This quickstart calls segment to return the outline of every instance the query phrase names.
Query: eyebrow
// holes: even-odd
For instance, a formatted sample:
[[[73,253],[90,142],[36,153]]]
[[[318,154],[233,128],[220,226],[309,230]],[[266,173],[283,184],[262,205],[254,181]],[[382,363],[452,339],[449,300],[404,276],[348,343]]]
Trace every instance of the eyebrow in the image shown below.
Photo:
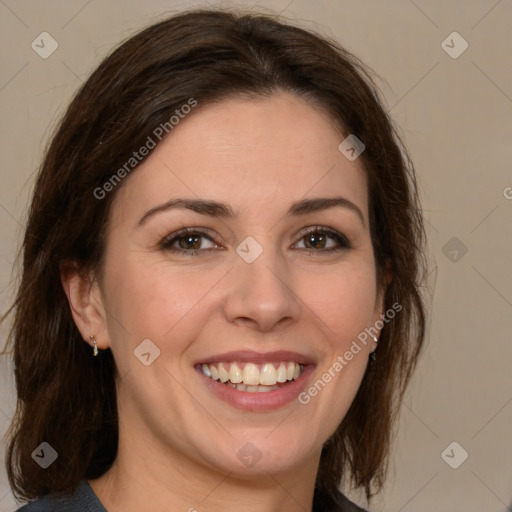
[[[214,217],[229,218],[235,218],[237,215],[228,204],[209,200],[199,199],[176,198],[168,201],[149,210],[142,216],[138,223],[139,227],[146,223],[149,219],[162,212],[174,209],[187,209],[197,213]],[[304,199],[292,204],[285,216],[300,216],[336,207],[344,207],[356,213],[364,227],[365,223],[363,214],[359,207],[349,200],[340,196],[329,198],[320,198]]]

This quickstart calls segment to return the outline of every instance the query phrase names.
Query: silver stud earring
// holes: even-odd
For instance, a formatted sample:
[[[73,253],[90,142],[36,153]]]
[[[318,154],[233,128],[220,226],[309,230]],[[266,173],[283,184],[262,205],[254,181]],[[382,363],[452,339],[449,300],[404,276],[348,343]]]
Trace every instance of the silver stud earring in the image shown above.
[[[371,363],[374,363],[376,359],[376,349],[370,353],[369,358]],[[378,343],[378,338],[374,336],[373,337],[375,343]]]
[[[97,343],[95,338],[92,334],[90,337],[91,341],[93,341],[94,345],[93,350],[93,356],[97,356],[98,354],[98,352]]]

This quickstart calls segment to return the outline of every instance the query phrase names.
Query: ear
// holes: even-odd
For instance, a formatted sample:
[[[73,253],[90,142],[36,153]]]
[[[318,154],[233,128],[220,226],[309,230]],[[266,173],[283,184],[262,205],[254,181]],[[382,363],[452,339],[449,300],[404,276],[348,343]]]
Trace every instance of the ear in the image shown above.
[[[61,281],[70,306],[74,321],[84,340],[93,347],[93,339],[96,340],[98,348],[105,349],[109,347],[109,339],[107,327],[107,317],[104,302],[98,282],[92,271],[85,276],[74,262],[66,262],[61,264],[60,271]]]

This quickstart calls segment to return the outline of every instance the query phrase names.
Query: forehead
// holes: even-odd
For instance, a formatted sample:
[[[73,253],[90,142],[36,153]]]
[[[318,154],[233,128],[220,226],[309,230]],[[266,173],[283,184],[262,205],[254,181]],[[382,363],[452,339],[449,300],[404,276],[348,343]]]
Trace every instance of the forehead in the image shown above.
[[[171,132],[136,169],[119,191],[114,207],[118,214],[129,215],[124,209],[128,203],[132,212],[178,197],[203,198],[221,200],[232,205],[234,210],[243,213],[256,212],[273,214],[290,203],[306,197],[343,195],[357,204],[367,218],[367,195],[366,174],[359,161],[349,161],[337,148],[345,136],[327,113],[301,97],[285,92],[269,97],[254,99],[231,98],[220,103],[196,107],[193,113],[181,119]]]

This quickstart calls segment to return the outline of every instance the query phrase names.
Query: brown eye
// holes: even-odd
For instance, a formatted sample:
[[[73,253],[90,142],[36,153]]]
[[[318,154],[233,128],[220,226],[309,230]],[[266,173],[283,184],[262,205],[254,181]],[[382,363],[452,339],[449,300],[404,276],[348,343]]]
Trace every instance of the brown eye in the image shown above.
[[[344,249],[349,249],[350,245],[348,239],[340,233],[326,228],[316,227],[309,230],[302,235],[301,241],[304,241],[304,249],[308,250],[310,253],[315,252],[323,253],[337,251]]]
[[[201,243],[201,236],[195,235],[185,235],[176,238],[177,243],[181,249],[200,249]]]
[[[190,255],[196,255],[202,252],[212,250],[215,243],[210,236],[203,232],[199,231],[194,231],[187,229],[185,229],[167,236],[161,243],[160,247],[162,250]]]
[[[317,232],[306,235],[305,238],[304,236],[306,248],[317,248],[324,249],[326,245],[327,241],[327,237],[323,234]]]

